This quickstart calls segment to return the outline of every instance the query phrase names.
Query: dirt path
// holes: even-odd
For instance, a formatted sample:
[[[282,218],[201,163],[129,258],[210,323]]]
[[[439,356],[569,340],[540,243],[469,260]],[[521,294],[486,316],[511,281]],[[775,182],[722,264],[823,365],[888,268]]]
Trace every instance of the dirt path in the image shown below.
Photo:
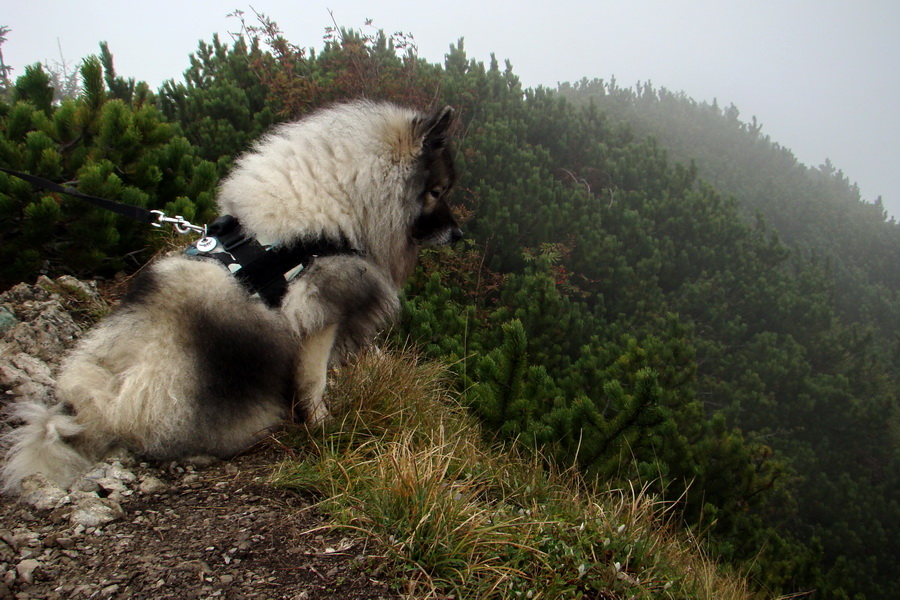
[[[190,598],[265,599],[368,599],[395,597],[379,572],[380,561],[362,539],[348,537],[328,527],[307,500],[295,494],[276,490],[266,484],[277,450],[264,448],[233,460],[202,467],[176,463],[165,465],[124,465],[140,481],[152,481],[159,491],[143,492],[138,489],[119,499],[125,516],[99,527],[72,526],[67,509],[37,511],[5,496],[0,503],[0,599],[15,598],[77,599],[82,598],[186,599]]]

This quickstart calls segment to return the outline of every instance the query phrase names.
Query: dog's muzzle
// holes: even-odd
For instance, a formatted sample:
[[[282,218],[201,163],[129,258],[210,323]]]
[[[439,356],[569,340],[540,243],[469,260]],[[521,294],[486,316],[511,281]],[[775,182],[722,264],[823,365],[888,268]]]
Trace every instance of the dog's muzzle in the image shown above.
[[[459,227],[455,227],[451,228],[447,228],[433,234],[417,241],[418,244],[425,247],[443,246],[452,244],[460,240],[464,235],[462,231]]]

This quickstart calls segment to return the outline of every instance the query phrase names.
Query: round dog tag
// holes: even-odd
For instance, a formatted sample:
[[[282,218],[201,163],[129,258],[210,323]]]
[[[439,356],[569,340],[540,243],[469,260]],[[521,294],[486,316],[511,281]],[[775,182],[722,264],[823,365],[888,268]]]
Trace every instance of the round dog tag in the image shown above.
[[[205,237],[196,242],[195,246],[199,252],[208,252],[213,250],[218,244],[216,237]]]

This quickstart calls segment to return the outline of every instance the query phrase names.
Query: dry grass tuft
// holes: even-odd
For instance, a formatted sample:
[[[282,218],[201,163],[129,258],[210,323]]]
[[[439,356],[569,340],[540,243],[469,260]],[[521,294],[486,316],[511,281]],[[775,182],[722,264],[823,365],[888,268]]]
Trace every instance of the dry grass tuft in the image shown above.
[[[339,371],[330,388],[332,411],[339,416],[331,426],[310,436],[296,438],[300,459],[283,464],[275,478],[277,485],[319,495],[321,508],[335,519],[335,527],[350,527],[377,540],[394,560],[394,574],[405,593],[414,598],[646,598],[748,600],[761,597],[750,592],[744,578],[723,570],[705,555],[696,540],[664,523],[666,507],[644,490],[601,491],[571,471],[555,471],[541,456],[497,449],[484,442],[477,423],[458,405],[449,385],[447,371],[440,363],[424,362],[408,350],[388,353],[371,353]]]

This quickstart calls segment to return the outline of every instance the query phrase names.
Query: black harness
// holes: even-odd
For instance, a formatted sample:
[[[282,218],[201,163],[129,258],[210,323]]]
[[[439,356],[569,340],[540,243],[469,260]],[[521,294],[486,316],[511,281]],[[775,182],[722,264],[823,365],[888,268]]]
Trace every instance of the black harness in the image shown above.
[[[226,214],[207,227],[207,235],[184,250],[187,256],[214,259],[224,264],[251,294],[258,295],[268,307],[278,307],[287,290],[288,283],[310,267],[315,257],[343,254],[359,254],[344,238],[338,242],[326,239],[265,246],[246,233],[236,218]]]

